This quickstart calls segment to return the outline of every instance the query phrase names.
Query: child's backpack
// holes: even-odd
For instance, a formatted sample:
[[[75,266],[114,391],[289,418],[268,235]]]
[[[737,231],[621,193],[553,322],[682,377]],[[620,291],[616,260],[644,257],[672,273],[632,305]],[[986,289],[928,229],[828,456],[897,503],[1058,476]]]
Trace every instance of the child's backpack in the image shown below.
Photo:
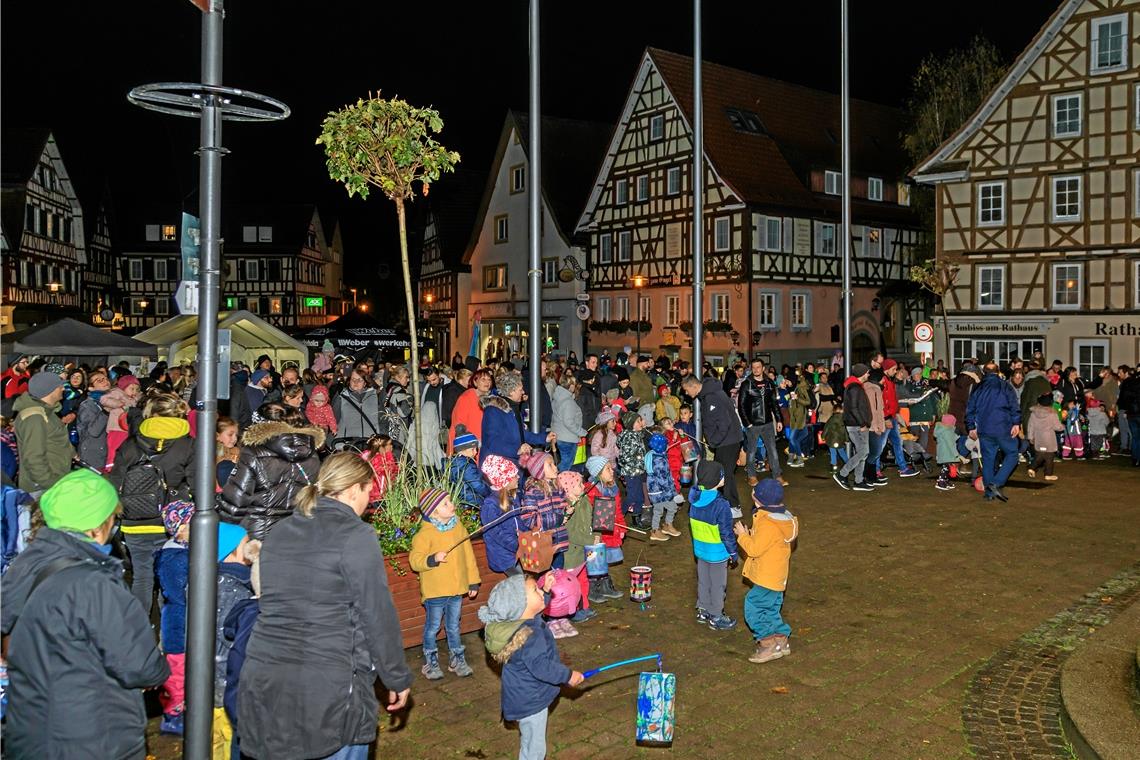
[[[127,466],[118,492],[123,508],[123,518],[130,521],[149,520],[159,517],[162,509],[172,499],[164,474],[151,455],[143,453],[136,460]]]

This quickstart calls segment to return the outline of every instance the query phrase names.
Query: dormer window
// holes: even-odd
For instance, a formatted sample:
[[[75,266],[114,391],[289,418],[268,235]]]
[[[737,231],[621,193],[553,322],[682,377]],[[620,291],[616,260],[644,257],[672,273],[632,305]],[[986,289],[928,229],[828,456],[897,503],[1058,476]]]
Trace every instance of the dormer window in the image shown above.
[[[841,173],[829,170],[825,170],[824,175],[824,193],[831,195],[837,195],[841,194]]]

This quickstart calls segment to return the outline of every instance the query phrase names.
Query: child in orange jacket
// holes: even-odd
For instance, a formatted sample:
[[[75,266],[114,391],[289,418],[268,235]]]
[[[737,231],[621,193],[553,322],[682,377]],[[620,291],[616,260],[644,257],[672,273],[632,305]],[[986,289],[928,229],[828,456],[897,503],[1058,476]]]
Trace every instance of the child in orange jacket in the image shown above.
[[[756,650],[749,658],[750,662],[761,663],[785,656],[790,653],[788,639],[791,629],[780,615],[788,577],[792,544],[798,536],[798,521],[783,505],[784,489],[777,480],[769,478],[761,481],[753,489],[754,512],[751,531],[738,521],[733,526],[739,549],[747,555],[743,568],[743,575],[754,584],[745,597],[744,617],[757,643]]]

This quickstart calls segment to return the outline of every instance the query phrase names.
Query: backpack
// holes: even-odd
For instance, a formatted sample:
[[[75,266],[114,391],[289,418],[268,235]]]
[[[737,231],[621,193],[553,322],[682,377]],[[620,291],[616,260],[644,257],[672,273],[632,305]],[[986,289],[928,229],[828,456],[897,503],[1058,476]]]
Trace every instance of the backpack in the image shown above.
[[[162,508],[172,500],[163,470],[154,461],[151,455],[142,453],[139,458],[127,466],[118,492],[123,508],[123,519],[133,521],[152,520],[160,517]]]

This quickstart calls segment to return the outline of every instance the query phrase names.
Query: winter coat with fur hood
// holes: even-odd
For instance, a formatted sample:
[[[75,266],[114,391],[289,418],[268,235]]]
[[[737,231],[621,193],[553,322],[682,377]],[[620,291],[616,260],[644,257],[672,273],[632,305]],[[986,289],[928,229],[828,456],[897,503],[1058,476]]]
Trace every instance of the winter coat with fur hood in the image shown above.
[[[305,485],[316,482],[320,467],[317,452],[324,443],[325,435],[321,429],[309,426],[296,428],[282,422],[269,421],[253,425],[244,434],[238,463],[217,501],[220,517],[227,522],[239,523],[246,528],[251,538],[263,539],[274,524],[292,513],[296,496]]]
[[[562,664],[554,638],[540,617],[527,620],[489,623],[486,627],[485,646],[495,660],[502,665],[501,706],[504,720],[516,721],[545,710],[559,694],[561,685],[568,682],[572,674],[568,667]]]
[[[524,427],[521,416],[515,405],[505,398],[500,396],[489,395],[482,398],[483,414],[481,436],[480,463],[490,454],[497,454],[518,465],[520,448],[524,442],[538,449],[546,447],[546,433],[532,433]]]

